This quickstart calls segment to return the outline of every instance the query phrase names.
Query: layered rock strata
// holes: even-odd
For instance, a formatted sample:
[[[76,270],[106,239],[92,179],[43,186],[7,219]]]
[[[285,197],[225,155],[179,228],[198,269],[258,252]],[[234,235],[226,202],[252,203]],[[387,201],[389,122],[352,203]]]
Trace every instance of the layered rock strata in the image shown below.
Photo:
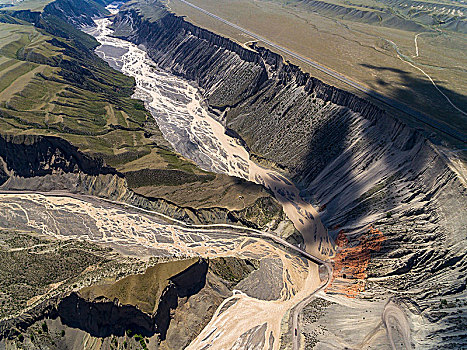
[[[346,237],[344,249],[364,245],[356,250],[370,257],[363,272],[360,267],[343,268],[334,275],[336,282],[358,285],[358,289],[375,296],[404,295],[414,300],[432,322],[439,324],[428,331],[432,336],[444,334],[443,344],[453,344],[464,336],[445,330],[467,321],[463,317],[451,312],[439,312],[439,298],[455,300],[466,296],[465,266],[466,262],[465,243],[467,197],[465,184],[442,148],[434,145],[421,134],[366,100],[326,84],[284,61],[279,55],[255,45],[249,50],[230,40],[200,28],[166,11],[161,4],[156,2],[152,14],[144,13],[134,4],[123,8],[113,22],[118,35],[145,47],[157,65],[198,84],[212,109],[221,112],[227,127],[233,130],[245,141],[253,154],[274,164],[289,174],[302,190],[302,195],[320,207],[321,217],[334,239]],[[377,249],[366,250],[366,243],[376,231],[381,233]],[[340,293],[347,288],[335,288],[334,293]]]

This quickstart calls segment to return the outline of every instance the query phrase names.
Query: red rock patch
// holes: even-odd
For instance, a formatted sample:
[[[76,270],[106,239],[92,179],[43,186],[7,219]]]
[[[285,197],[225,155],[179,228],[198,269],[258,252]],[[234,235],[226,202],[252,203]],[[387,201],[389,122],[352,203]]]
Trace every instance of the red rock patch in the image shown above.
[[[325,291],[345,295],[351,298],[355,297],[364,290],[367,276],[367,268],[370,261],[372,252],[379,251],[385,238],[382,232],[370,226],[368,233],[361,236],[358,244],[353,246],[349,246],[349,240],[344,230],[340,231],[336,240],[337,250],[336,256],[332,259],[334,268],[330,286]]]

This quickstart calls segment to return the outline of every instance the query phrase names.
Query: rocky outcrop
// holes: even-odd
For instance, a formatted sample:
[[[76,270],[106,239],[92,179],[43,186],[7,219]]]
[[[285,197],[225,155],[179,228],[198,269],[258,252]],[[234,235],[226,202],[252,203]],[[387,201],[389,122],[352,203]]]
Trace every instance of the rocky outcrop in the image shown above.
[[[93,18],[109,14],[105,7],[114,1],[108,0],[56,0],[50,2],[41,10],[13,10],[5,12],[6,14],[5,19],[9,16],[28,22],[37,27],[57,35],[71,39],[79,38],[84,40],[82,44],[86,46],[89,42],[89,38],[85,38],[78,29],[72,30],[72,26],[93,25]],[[97,46],[97,41],[93,41]]]
[[[148,168],[130,169],[123,175],[105,165],[101,157],[109,164],[119,164],[149,154],[151,146],[156,153],[162,148],[166,154],[167,143],[159,140],[162,136],[158,128],[143,120],[131,126],[113,125],[103,128],[101,121],[92,117],[91,123],[98,123],[99,127],[70,128],[67,122],[57,127],[33,122],[26,128],[42,129],[42,133],[54,132],[84,149],[93,157],[86,156],[62,139],[43,136],[7,136],[1,145],[6,157],[0,164],[0,185],[5,189],[48,191],[53,190],[64,190],[102,196],[111,199],[116,199],[160,211],[175,218],[199,223],[218,222],[239,222],[258,227],[273,221],[279,222],[285,219],[282,209],[272,196],[259,186],[251,190],[251,184],[231,186],[229,195],[238,190],[239,194],[217,201],[215,197],[210,203],[189,203],[171,199],[171,192],[189,183],[195,184],[190,188],[184,187],[186,192],[178,195],[178,199],[190,191],[196,191],[196,187],[206,189],[205,183],[221,186],[212,174],[204,174],[183,159],[174,167],[159,159],[161,166],[151,164]],[[56,67],[59,77],[52,77],[61,82],[62,78],[75,87],[85,87],[88,92],[99,95],[99,100],[109,101],[129,114],[136,111],[126,109],[133,102],[126,99],[133,94],[134,85],[130,79],[123,82],[114,76],[115,72],[103,75],[102,70],[109,71],[109,66],[92,52],[98,41],[72,26],[92,23],[92,17],[108,13],[103,6],[111,1],[56,0],[47,5],[42,12],[11,12],[12,16],[28,21],[53,36],[48,42],[56,49],[56,55],[45,54],[43,50],[28,47],[17,50],[18,59]],[[96,151],[94,147],[83,146],[82,140],[87,137],[104,139],[114,131],[128,131],[128,139],[134,139],[144,132],[144,138],[140,144],[146,144],[145,149],[136,146],[124,152],[107,149]],[[246,188],[252,194],[243,209],[229,210],[240,208],[238,198]],[[59,104],[78,110],[84,107],[79,102],[72,106],[66,101]],[[166,185],[171,188],[167,193],[155,193],[154,189]],[[16,118],[15,112],[1,110],[4,118]],[[75,116],[66,112],[64,118],[74,122]],[[17,152],[22,155],[17,160],[12,155]],[[67,87],[67,92],[74,93],[74,88]],[[135,194],[131,189],[135,189],[140,195]],[[186,163],[188,170],[183,168]],[[142,190],[141,186],[149,187]]]
[[[59,302],[56,314],[60,318],[62,323],[69,327],[81,329],[92,336],[104,338],[112,335],[123,336],[127,329],[147,337],[155,334],[156,330],[156,324],[153,317],[141,311],[137,308],[131,305],[119,305],[118,300],[112,301],[107,300],[93,301],[88,301],[82,298],[76,293],[72,293]]]
[[[198,27],[166,11],[158,2],[154,1],[152,5],[158,8],[157,18],[146,18],[146,13],[141,13],[137,6],[131,4],[123,8],[114,20],[115,35],[145,46],[152,59],[162,68],[195,82],[203,89],[211,107],[220,108],[233,107],[251,97],[259,97],[264,89],[273,87],[275,83],[286,85],[293,81],[304,87],[309,94],[315,93],[318,98],[344,106],[367,116],[374,114],[379,110],[369,102],[349,93],[326,84],[302,71],[296,66],[284,62],[281,56],[266,49],[255,46],[250,50],[228,39]],[[234,132],[239,130],[233,128]]]
[[[236,282],[246,278],[253,269],[244,269],[253,262],[230,258],[225,258],[221,262],[195,259],[184,261],[175,261],[149,267],[144,274],[130,275],[113,284],[103,285],[118,293],[123,302],[116,297],[111,299],[98,293],[104,293],[100,285],[88,287],[76,292],[56,296],[29,310],[27,314],[0,322],[0,341],[14,340],[20,332],[29,338],[37,348],[46,341],[35,334],[37,325],[46,323],[42,320],[47,319],[50,335],[59,333],[64,330],[59,348],[69,348],[76,337],[92,336],[104,342],[118,338],[121,345],[135,334],[147,338],[157,338],[157,343],[162,343],[164,348],[177,349],[186,347],[207,324],[215,311],[225,298],[231,295],[231,290],[235,285],[220,276],[218,266],[213,274],[210,264],[227,266],[229,271],[240,277]],[[127,299],[131,288],[140,288],[127,279],[137,278],[140,283],[154,286],[159,282],[164,282],[169,275],[165,289],[160,294],[155,287],[142,294],[135,294],[133,300]],[[148,298],[157,298],[154,313],[138,306],[146,302]],[[159,268],[161,273],[154,273],[149,270]],[[128,288],[121,288],[122,284]],[[34,336],[29,337],[28,333]]]
[[[341,284],[339,290],[330,288],[330,292],[339,293],[348,289],[345,285],[347,279],[358,286],[355,295],[364,290],[366,298],[383,299],[394,293],[411,298],[430,323],[420,333],[426,332],[436,348],[454,347],[463,340],[464,334],[454,331],[467,323],[465,316],[457,314],[456,307],[443,308],[465,298],[467,292],[465,278],[466,259],[465,244],[467,196],[465,184],[459,179],[442,148],[433,145],[418,132],[361,98],[323,83],[284,61],[280,56],[260,47],[249,50],[229,40],[199,28],[168,12],[156,1],[152,15],[141,12],[135,2],[124,8],[115,19],[114,24],[117,34],[147,48],[149,54],[160,67],[196,82],[204,92],[211,108],[226,111],[225,120],[228,127],[245,140],[251,152],[285,170],[302,189],[302,195],[320,207],[322,221],[329,227],[331,235],[343,244],[335,263],[337,268],[333,279]],[[100,194],[164,212],[187,221],[215,222],[232,219],[231,212],[219,210],[196,211],[178,207],[166,201],[148,200],[129,191],[123,179],[113,174],[90,175],[73,170],[60,177],[66,185],[95,194]],[[5,185],[20,186],[33,178],[10,176],[5,166],[0,175],[9,178]],[[174,303],[176,291],[167,291],[166,312]],[[347,266],[347,256],[355,263],[364,258],[363,265]],[[41,187],[54,174],[46,174],[40,181]],[[70,158],[66,161],[52,164],[72,164]]]
[[[56,0],[46,5],[43,12],[47,15],[61,18],[74,26],[81,25],[93,25],[93,18],[108,14],[109,13],[104,7],[113,2],[112,0]]]
[[[58,304],[61,299],[60,295],[45,301],[37,305],[26,313],[24,313],[17,317],[6,319],[0,321],[0,341],[6,338],[14,338],[20,333],[25,330],[33,324],[45,318],[51,318],[56,317],[57,313],[56,312]]]
[[[153,21],[145,20],[135,9],[131,8],[118,14],[114,23],[115,35],[129,39],[137,44],[142,44],[147,47],[149,54],[160,67],[169,70],[174,74],[196,82],[207,91],[211,105],[221,109],[234,104],[256,92],[267,79],[267,72],[260,56],[250,50],[246,50],[236,43],[230,40],[195,26],[181,18],[166,13],[164,9],[159,9],[157,20]],[[218,79],[220,73],[225,79]],[[161,5],[154,3],[156,7]]]
[[[123,336],[127,330],[148,337],[158,333],[163,341],[170,323],[171,313],[177,307],[179,298],[187,298],[197,293],[205,286],[208,269],[208,260],[200,260],[169,279],[169,285],[165,288],[159,301],[157,311],[153,314],[149,314],[140,310],[137,306],[129,304],[121,304],[118,299],[110,300],[104,297],[100,297],[91,299],[85,298],[75,291],[66,295],[59,295],[45,301],[18,317],[0,322],[0,339],[16,336],[19,332],[24,331],[33,324],[45,318],[60,318],[61,323],[69,327],[81,329],[92,336],[103,338],[113,335]]]
[[[26,135],[12,136],[10,135],[0,136],[0,155],[3,165],[3,173],[26,178],[49,175],[59,172],[70,173],[82,173],[95,176],[101,174],[123,175],[118,174],[116,170],[104,165],[102,159],[92,158],[84,154],[71,144],[61,138],[48,136]]]
[[[251,205],[239,210],[229,210],[223,207],[197,208],[184,207],[162,198],[148,198],[137,194],[130,189],[125,178],[114,169],[105,165],[102,159],[89,157],[65,140],[55,137],[26,135],[22,136],[8,136],[0,136],[0,189],[9,190],[43,191],[60,190],[97,196],[130,204],[163,213],[173,218],[189,223],[239,223],[253,227],[260,227],[274,219],[280,221],[284,215],[279,204],[271,197],[260,197]]]
[[[67,326],[80,329],[93,336],[104,338],[112,335],[123,336],[127,330],[148,337],[158,333],[161,340],[165,340],[166,334],[170,324],[171,314],[177,308],[179,298],[189,297],[199,292],[205,286],[208,267],[208,261],[200,260],[182,272],[170,278],[169,284],[163,292],[155,314],[148,314],[140,310],[135,305],[121,305],[117,299],[112,301],[103,298],[92,300],[86,300],[76,293],[71,294],[59,302],[57,310],[57,314],[63,324]]]
[[[467,204],[466,187],[454,169],[442,147],[435,146],[421,134],[369,102],[350,93],[328,85],[304,73],[297,67],[284,61],[280,56],[256,45],[252,52],[231,41],[195,28],[183,19],[161,10],[150,21],[134,4],[124,8],[115,19],[114,25],[118,33],[137,44],[144,45],[155,62],[161,67],[196,82],[203,91],[212,108],[223,109],[229,108],[225,117],[226,126],[242,137],[253,154],[276,164],[287,172],[302,190],[302,195],[320,207],[321,217],[335,239],[340,231],[347,247],[365,246],[374,229],[386,238],[378,244],[378,249],[364,249],[367,260],[365,272],[357,275],[383,279],[378,286],[366,284],[366,279],[356,284],[367,293],[380,296],[395,290],[400,293],[418,290],[417,295],[410,294],[427,315],[434,315],[453,326],[457,321],[453,314],[442,314],[437,311],[440,295],[453,300],[466,295],[465,270],[466,257],[463,233],[467,230],[466,208]],[[454,333],[445,333],[443,345],[455,344],[461,335]],[[433,327],[430,334],[443,333],[443,328]],[[342,283],[345,268],[334,279]]]
[[[154,317],[157,327],[157,331],[159,334],[162,341],[166,339],[167,332],[170,324],[171,314],[178,306],[179,298],[188,298],[193,295],[198,293],[206,284],[206,276],[208,269],[208,262],[204,260],[200,260],[186,270],[170,278],[170,283],[163,292],[161,297],[157,311]]]
[[[40,17],[40,13],[29,10],[18,10],[20,11],[8,12],[5,14],[9,15],[11,14],[11,17],[24,21],[31,23],[39,23]],[[3,16],[0,20],[0,22],[4,22],[8,23],[12,20],[7,21],[8,17],[7,16]]]

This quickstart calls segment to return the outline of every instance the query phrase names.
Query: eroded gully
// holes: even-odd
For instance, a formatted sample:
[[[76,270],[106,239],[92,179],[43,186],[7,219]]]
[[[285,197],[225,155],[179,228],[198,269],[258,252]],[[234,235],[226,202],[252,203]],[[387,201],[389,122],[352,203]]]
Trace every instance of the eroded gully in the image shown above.
[[[209,113],[198,89],[189,82],[157,68],[144,49],[124,40],[112,37],[113,30],[108,27],[111,23],[108,18],[95,19],[96,27],[86,29],[86,32],[94,36],[101,44],[96,50],[97,54],[115,68],[127,75],[134,77],[136,82],[135,97],[144,101],[164,136],[178,153],[194,161],[202,168],[209,171],[236,176],[263,185],[273,191],[276,198],[281,204],[287,216],[304,238],[306,252],[324,260],[333,254],[332,244],[315,208],[300,197],[298,189],[282,175],[272,170],[261,167],[251,160],[247,151],[238,140],[225,134],[225,127]],[[320,284],[317,266],[311,265],[308,275],[301,289],[283,296],[280,300],[266,301],[250,297],[242,293],[238,293],[231,297],[237,299],[236,303],[221,315],[217,312],[210,322],[189,347],[198,349],[208,343],[220,349],[233,344],[254,325],[258,327],[266,324],[265,333],[277,340],[280,339],[280,326],[282,318],[293,307],[308,297]],[[277,347],[279,342],[275,341],[273,348]],[[108,8],[115,13],[119,10]]]

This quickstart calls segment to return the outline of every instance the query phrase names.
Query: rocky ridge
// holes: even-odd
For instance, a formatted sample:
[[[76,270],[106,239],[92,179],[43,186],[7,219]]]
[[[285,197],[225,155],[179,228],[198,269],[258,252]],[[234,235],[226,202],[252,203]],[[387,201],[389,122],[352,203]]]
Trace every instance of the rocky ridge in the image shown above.
[[[95,339],[101,339],[105,343],[116,337],[122,346],[124,341],[133,340],[133,335],[149,340],[154,348],[180,348],[186,346],[197,335],[192,331],[194,327],[200,331],[209,320],[219,304],[229,296],[236,284],[247,277],[254,268],[248,268],[244,261],[232,258],[234,263],[229,271],[241,277],[233,283],[219,269],[226,264],[216,259],[212,260],[195,259],[167,262],[149,267],[144,273],[137,275],[129,275],[112,284],[103,284],[109,288],[116,288],[117,294],[112,300],[106,297],[105,289],[94,286],[87,287],[77,292],[65,293],[49,299],[29,311],[28,314],[0,322],[0,339],[8,342],[9,346],[14,346],[18,333],[30,334],[31,344],[24,344],[27,348],[31,346],[39,346],[45,341],[54,348],[79,348],[74,339],[85,334]],[[139,288],[133,285],[125,289],[118,288],[135,278],[139,279],[139,283],[148,284],[162,283],[163,288],[159,292],[157,288],[146,291],[148,297],[154,298],[155,306],[154,312],[141,307],[141,294],[132,295],[136,298],[132,301],[127,300],[128,295],[136,292],[130,288]],[[56,329],[64,331],[56,344],[45,337],[52,336]],[[42,326],[45,336],[31,336],[42,323],[48,326]],[[149,271],[154,269],[167,270],[169,272],[154,275]],[[98,343],[90,346],[97,349],[106,345]],[[180,319],[185,320],[180,324]]]
[[[137,194],[130,189],[124,176],[114,169],[105,165],[100,158],[92,158],[82,153],[74,146],[62,139],[54,137],[29,135],[31,136],[0,137],[0,158],[1,162],[0,175],[2,182],[0,189],[7,190],[41,191],[45,192],[53,190],[93,195],[134,205],[139,207],[164,213],[176,219],[191,223],[239,223],[255,227],[260,227],[275,219],[280,222],[285,214],[276,215],[282,211],[280,205],[268,197],[260,198],[251,206],[238,210],[230,210],[220,207],[198,208],[182,207],[164,198],[148,198]]]
[[[465,184],[454,170],[442,147],[434,145],[421,134],[369,102],[350,93],[328,85],[304,73],[297,67],[284,61],[281,56],[258,46],[248,50],[230,40],[196,27],[185,20],[166,11],[160,3],[155,2],[156,14],[142,13],[134,3],[123,8],[114,20],[114,27],[119,35],[144,46],[157,65],[200,85],[211,108],[222,112],[227,127],[235,131],[247,144],[251,152],[274,163],[288,173],[302,190],[303,195],[320,207],[321,217],[335,239],[339,234],[346,237],[346,248],[360,245],[376,229],[385,237],[378,250],[362,250],[362,254],[372,256],[362,278],[342,268],[335,281],[347,284],[363,284],[365,295],[384,297],[394,294],[408,296],[417,304],[430,321],[429,337],[448,347],[465,338],[459,333],[448,331],[467,321],[457,314],[439,312],[439,298],[454,300],[466,296],[465,266],[466,262],[465,244],[467,196]],[[342,293],[342,289],[337,287],[329,293]]]
[[[139,120],[141,116],[131,115],[130,113],[145,111],[137,100],[130,101],[131,109],[127,109],[124,99],[132,95],[134,86],[129,78],[124,81],[113,80],[119,73],[102,74],[110,68],[92,52],[98,43],[90,36],[72,27],[93,24],[93,17],[109,14],[104,6],[112,1],[95,1],[57,0],[47,5],[41,13],[27,10],[7,12],[0,22],[7,18],[26,21],[56,37],[50,38],[47,44],[54,45],[55,55],[48,56],[33,48],[22,48],[16,52],[17,60],[48,65],[57,69],[59,78],[42,77],[45,81],[66,82],[71,84],[63,96],[77,93],[75,86],[83,86],[98,100],[102,98],[115,104],[114,113],[126,112],[130,114],[127,125],[115,125],[108,121],[110,129],[94,131],[93,127],[102,123],[97,117],[90,115],[95,125],[83,131],[71,129],[66,125],[48,125],[44,127],[39,120],[33,124],[21,125],[21,129],[2,133],[2,156],[0,178],[4,190],[35,190],[40,191],[63,190],[101,196],[160,211],[179,219],[200,223],[217,222],[237,222],[258,227],[270,223],[274,226],[286,219],[280,205],[261,186],[203,172],[193,164],[174,153],[153,121]],[[8,101],[3,118],[23,121],[22,106],[9,107]],[[63,116],[67,121],[76,122],[75,109],[84,108],[67,101],[60,101],[59,105],[69,108]],[[198,189],[204,192],[204,198],[214,198],[209,202],[186,203],[182,199]],[[119,142],[114,150],[102,150],[98,147],[86,145],[86,135],[99,144],[108,136],[106,143]],[[221,198],[212,197],[212,192],[221,186],[229,187],[227,195]],[[126,132],[129,140],[136,140],[142,137],[143,144],[131,149],[122,136]],[[141,165],[125,167],[127,164],[145,157],[150,158]],[[298,236],[288,223],[288,234]],[[113,139],[115,130],[119,135],[117,139]],[[23,156],[16,158],[17,152]],[[159,154],[154,160],[153,154]]]
[[[452,169],[442,150],[434,146],[420,134],[365,100],[323,83],[284,61],[279,55],[258,46],[248,50],[229,40],[209,32],[167,12],[160,3],[149,1],[155,7],[152,14],[142,12],[136,2],[124,8],[115,19],[114,25],[119,35],[147,48],[150,55],[160,67],[196,82],[203,91],[210,105],[233,131],[246,142],[252,153],[274,164],[289,174],[300,187],[303,195],[320,207],[321,217],[340,246],[335,266],[341,266],[328,293],[365,299],[382,299],[395,295],[409,299],[428,324],[412,326],[427,337],[413,337],[414,344],[427,348],[453,348],[465,340],[465,318],[462,312],[465,307],[456,302],[466,297],[465,265],[466,199],[465,185]],[[49,139],[45,149],[41,140],[34,140],[41,150],[33,172],[42,172],[42,176],[32,178],[20,163],[16,170],[26,176],[16,176],[11,156],[5,155],[2,166],[4,186],[10,189],[67,189],[122,200],[162,211],[176,217],[199,222],[231,219],[231,212],[216,213],[185,210],[165,201],[151,201],[130,191],[123,178],[100,163],[103,174],[87,174],[85,163],[92,159],[77,156],[72,149],[66,152]],[[15,142],[11,149],[28,149],[28,142]],[[350,295],[346,293],[354,284],[360,293]],[[340,263],[348,256],[352,259],[348,266]],[[366,266],[363,270],[359,263],[363,256]],[[258,212],[252,211],[250,217],[258,217]]]
[[[74,144],[60,137],[44,135],[45,131],[38,130],[42,126],[36,123],[31,132],[26,127],[18,134],[3,133],[0,137],[0,189],[12,191],[63,191],[98,196],[161,212],[180,220],[195,223],[239,223],[255,227],[261,227],[269,223],[276,225],[285,219],[282,209],[269,193],[261,189],[262,195],[252,203],[238,210],[230,210],[220,205],[193,208],[179,205],[163,198],[149,198],[135,193],[128,184],[124,174],[108,164],[99,153],[84,152]],[[56,68],[62,78],[77,84],[87,84],[85,77],[97,78],[97,84],[89,88],[94,93],[102,93],[102,76],[96,77],[90,68],[84,66],[78,53],[88,53],[85,59],[96,60],[91,51],[97,44],[89,36],[72,29],[70,25],[92,24],[92,16],[108,14],[103,7],[95,4],[105,5],[109,2],[84,2],[90,7],[83,12],[79,12],[83,2],[75,0],[58,0],[45,8],[43,13],[24,11],[7,14],[13,18],[27,21],[50,34],[61,36],[48,41],[67,51],[74,59],[69,61],[54,57],[46,57],[27,50],[18,50],[18,59],[41,64],[45,62]],[[1,328],[2,336],[14,337],[22,330],[40,328],[39,321],[45,318],[71,314],[76,317],[67,320],[71,325],[88,331],[70,331],[70,327],[61,322],[56,328],[72,333],[78,332],[82,338],[93,334],[100,337],[106,334],[93,333],[94,322],[105,319],[109,313],[115,316],[114,323],[118,325],[122,319],[128,319],[140,328],[145,328],[148,333],[155,331],[153,323],[157,315],[144,315],[133,307],[124,307],[113,300],[102,300],[96,303],[87,301],[75,294],[65,295],[61,294],[48,299],[17,317],[2,320]],[[174,337],[168,329],[167,340],[177,344],[190,341],[197,333],[186,331],[187,324],[201,329],[219,304],[230,292],[231,281],[224,282],[213,276],[209,281],[211,288],[189,292],[181,279],[182,292],[177,288],[168,289],[166,297],[167,310],[158,320],[167,326],[167,311],[172,312],[176,308],[191,312],[190,321],[179,323],[175,329],[185,329],[185,337]],[[78,346],[59,342],[55,339],[46,339],[45,345],[60,348]],[[138,131],[144,131],[151,140],[157,126],[138,125]],[[288,232],[292,240],[300,238],[289,223]],[[193,311],[193,307],[187,302],[188,296],[192,296],[195,306],[202,309]],[[72,42],[86,47],[82,50],[73,50]],[[132,93],[125,85],[118,92],[124,94]],[[70,313],[77,308],[82,311],[82,316]],[[102,323],[98,328],[109,330],[111,326]],[[30,348],[35,348],[32,334]],[[92,314],[89,310],[99,311],[99,315]],[[104,344],[110,341],[110,337],[105,337]],[[89,130],[89,137],[95,136]],[[198,293],[194,297],[189,293]],[[47,321],[51,325],[57,322]],[[201,321],[198,314],[203,314]]]

